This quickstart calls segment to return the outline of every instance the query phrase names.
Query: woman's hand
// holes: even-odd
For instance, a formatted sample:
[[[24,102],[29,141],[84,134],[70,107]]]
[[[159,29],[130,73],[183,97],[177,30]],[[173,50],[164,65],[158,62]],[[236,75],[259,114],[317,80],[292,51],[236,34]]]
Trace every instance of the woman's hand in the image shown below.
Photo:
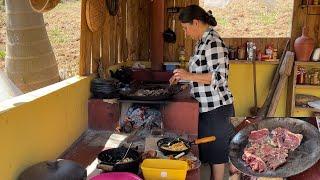
[[[174,75],[173,74],[174,79],[178,80],[176,81],[183,80],[191,80],[192,73],[190,73],[183,69],[176,69],[173,71]]]

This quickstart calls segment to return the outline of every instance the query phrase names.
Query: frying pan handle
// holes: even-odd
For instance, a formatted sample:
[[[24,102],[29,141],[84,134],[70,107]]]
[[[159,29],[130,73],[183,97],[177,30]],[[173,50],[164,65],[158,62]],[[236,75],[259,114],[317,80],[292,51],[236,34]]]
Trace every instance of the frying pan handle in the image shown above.
[[[97,169],[100,169],[104,171],[109,171],[107,172],[113,171],[113,166],[108,165],[104,164],[100,164],[102,163],[98,164],[97,165]]]
[[[199,138],[201,139],[196,139],[194,142],[194,144],[200,144],[205,143],[212,142],[216,140],[216,137],[214,136],[207,136],[209,137]]]

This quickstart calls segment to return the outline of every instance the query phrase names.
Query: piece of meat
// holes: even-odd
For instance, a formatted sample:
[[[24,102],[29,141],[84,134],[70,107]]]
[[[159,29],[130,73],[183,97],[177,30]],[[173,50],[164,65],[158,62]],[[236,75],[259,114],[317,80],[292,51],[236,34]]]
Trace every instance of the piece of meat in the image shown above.
[[[292,152],[294,150],[300,145],[303,138],[303,135],[301,134],[296,134],[289,131],[287,131],[287,134],[286,132],[284,143],[285,147],[289,148]]]
[[[261,129],[256,131],[251,131],[249,136],[248,138],[249,142],[254,143],[262,143],[269,137],[269,133],[270,134],[268,129],[267,128],[263,128],[265,129]]]
[[[303,138],[303,135],[293,133],[288,130],[284,128],[280,128],[280,127],[271,131],[272,137],[273,135],[272,140],[278,147],[283,148],[289,149],[292,151],[296,149],[300,144]]]
[[[263,172],[264,171],[267,169],[267,166],[263,160],[259,157],[253,154],[246,152],[245,152],[242,157],[243,160],[250,166],[253,171]]]
[[[266,128],[251,132],[248,138],[249,142],[244,151],[242,158],[253,171],[262,172],[268,169],[274,170],[285,163],[288,156],[288,152],[289,150],[293,151],[299,146],[303,138],[302,134],[296,134],[289,131],[288,129],[279,127],[271,131],[271,134]]]

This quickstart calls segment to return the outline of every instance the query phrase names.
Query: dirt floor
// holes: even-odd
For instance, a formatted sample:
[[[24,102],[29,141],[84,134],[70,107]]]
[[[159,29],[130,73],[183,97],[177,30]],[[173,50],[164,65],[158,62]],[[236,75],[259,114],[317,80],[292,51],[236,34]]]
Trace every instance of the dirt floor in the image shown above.
[[[290,37],[293,5],[293,0],[230,0],[230,4],[223,8],[214,8],[206,5],[205,9],[211,9],[218,22],[217,30],[222,37]],[[54,9],[44,14],[44,17],[48,34],[56,56],[61,77],[63,79],[73,76],[78,73],[79,61],[80,39],[80,0],[65,0]],[[3,6],[0,10],[0,69],[4,69],[5,41],[5,14]],[[204,0],[200,0],[202,5]]]

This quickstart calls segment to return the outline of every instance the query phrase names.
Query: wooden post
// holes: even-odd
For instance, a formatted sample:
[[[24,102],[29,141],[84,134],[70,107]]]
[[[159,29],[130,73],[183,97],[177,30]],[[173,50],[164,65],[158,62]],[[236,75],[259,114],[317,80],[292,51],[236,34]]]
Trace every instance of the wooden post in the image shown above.
[[[91,49],[92,37],[92,33],[89,29],[86,20],[86,1],[88,0],[82,0],[81,5],[81,24],[80,43],[80,54],[79,73],[81,75],[88,75],[90,74],[91,62]]]
[[[92,67],[92,73],[97,73],[98,69],[98,61],[99,61],[101,57],[100,58],[100,53],[101,37],[102,33],[100,29],[99,31],[93,33],[92,42],[92,63],[91,61]]]
[[[151,49],[150,47],[151,55],[151,66],[152,70],[161,70],[162,68],[163,59],[164,55],[164,42],[162,37],[162,33],[164,30],[164,19],[165,13],[164,15],[165,9],[164,10],[165,5],[165,1],[161,0],[154,0],[151,5]]]

